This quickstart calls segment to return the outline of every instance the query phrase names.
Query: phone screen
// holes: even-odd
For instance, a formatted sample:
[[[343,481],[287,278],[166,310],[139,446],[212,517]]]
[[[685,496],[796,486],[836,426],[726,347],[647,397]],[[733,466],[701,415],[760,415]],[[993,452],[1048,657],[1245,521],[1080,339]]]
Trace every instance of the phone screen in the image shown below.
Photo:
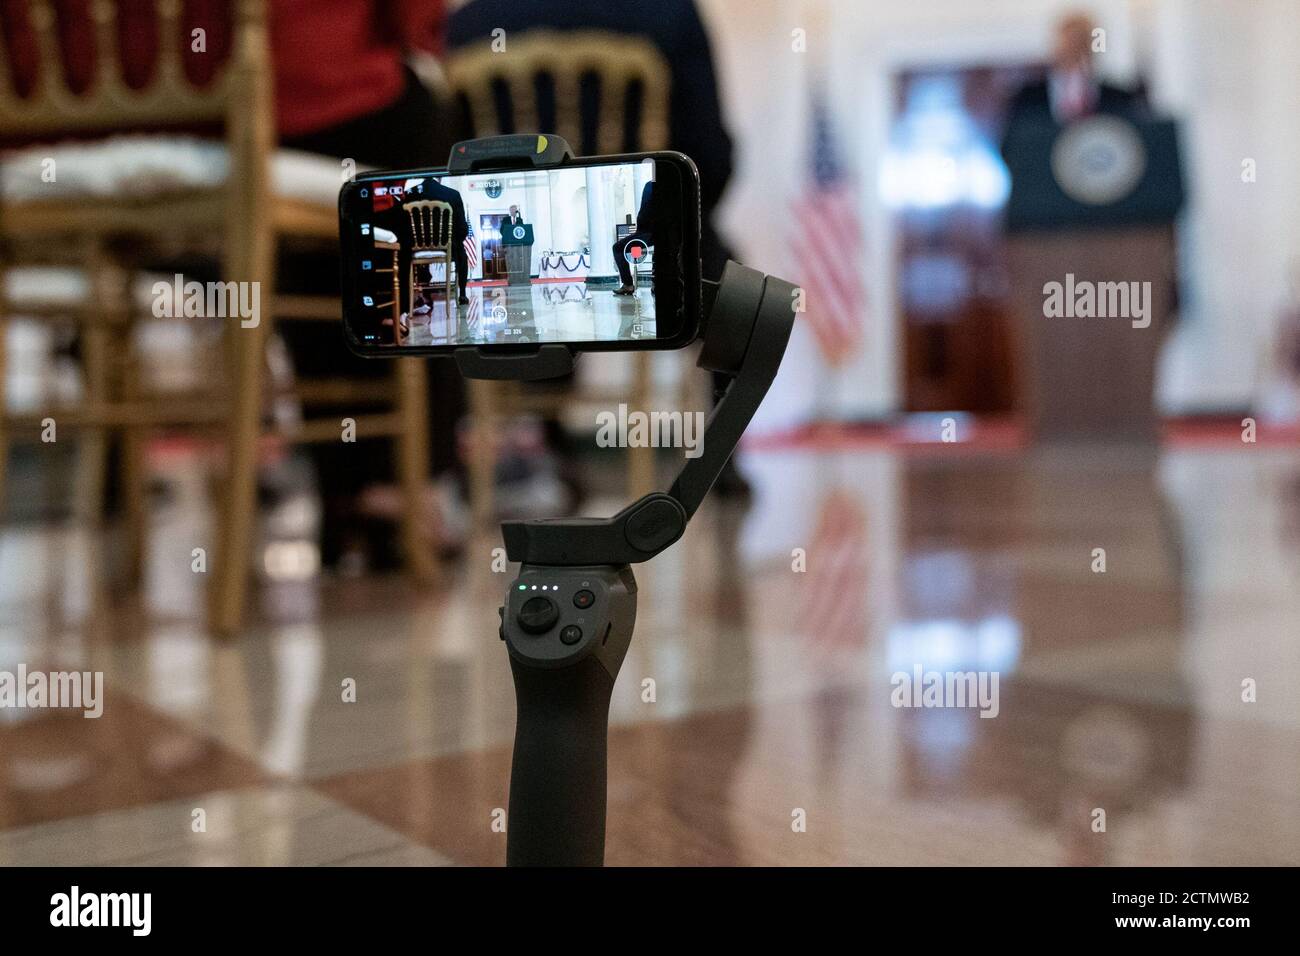
[[[386,172],[362,176],[345,186],[340,201],[346,328],[351,346],[370,355],[401,349],[429,350],[564,343],[599,349],[670,347],[693,338],[698,307],[698,191],[693,164],[679,154],[649,154],[582,161],[557,167],[450,174],[440,170]]]

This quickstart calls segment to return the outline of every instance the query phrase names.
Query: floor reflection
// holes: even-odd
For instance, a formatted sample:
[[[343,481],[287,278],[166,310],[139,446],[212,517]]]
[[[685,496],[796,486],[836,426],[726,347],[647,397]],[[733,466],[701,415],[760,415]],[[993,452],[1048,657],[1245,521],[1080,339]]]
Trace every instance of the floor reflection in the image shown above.
[[[460,305],[435,297],[411,317],[407,345],[418,346],[476,343],[521,344],[543,342],[566,342],[648,338],[656,336],[655,303],[649,283],[627,296],[614,295],[612,287],[594,287],[581,280],[546,279],[527,285],[472,285],[467,290],[468,303]]]
[[[1300,455],[1286,450],[1177,449],[1156,457],[1116,451],[934,454],[856,448],[763,450],[743,461],[756,489],[749,508],[708,503],[679,545],[639,569],[639,626],[611,702],[609,850],[613,864],[1076,863],[1300,863],[1300,719],[1297,573],[1300,569]],[[301,549],[314,519],[311,503],[278,504],[265,523],[265,542],[286,542],[261,576],[258,622],[236,641],[213,641],[199,625],[203,580],[191,570],[190,546],[209,521],[199,463],[178,458],[164,476],[172,488],[155,515],[145,594],[136,600],[105,578],[113,532],[31,515],[0,532],[0,669],[100,669],[108,686],[104,717],[0,708],[0,859],[5,862],[344,863],[501,863],[505,845],[493,813],[506,806],[514,702],[507,661],[495,637],[495,609],[509,574],[492,572],[492,535],[474,542],[440,586],[416,591],[397,578],[324,579]],[[997,674],[997,717],[970,706],[895,706],[895,674]],[[193,830],[194,810],[204,809],[208,830]]]

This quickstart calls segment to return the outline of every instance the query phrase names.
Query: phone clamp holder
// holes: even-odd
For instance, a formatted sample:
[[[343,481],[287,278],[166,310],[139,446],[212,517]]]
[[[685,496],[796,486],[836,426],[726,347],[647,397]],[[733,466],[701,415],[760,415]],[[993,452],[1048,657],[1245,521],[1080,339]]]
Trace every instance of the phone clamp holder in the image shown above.
[[[516,693],[517,713],[507,824],[507,865],[603,865],[605,844],[608,712],[612,690],[630,642],[636,615],[637,586],[630,565],[650,559],[677,541],[730,457],[777,374],[794,323],[794,285],[733,262],[727,263],[719,283],[704,283],[700,367],[731,378],[706,423],[700,456],[688,459],[668,491],[650,493],[610,517],[507,521],[501,525],[508,558],[522,565],[500,609],[499,636],[507,646]],[[552,136],[504,136],[458,144],[452,149],[452,172],[509,165],[556,165],[572,155],[564,141]],[[544,345],[538,349],[497,358],[468,347],[455,352],[460,372],[470,378],[537,380],[572,370],[573,352],[566,346]]]
[[[566,140],[553,134],[509,134],[459,142],[452,147],[447,165],[448,173],[457,175],[494,169],[511,170],[562,166],[576,155]],[[470,347],[454,349],[453,356],[462,375],[476,379],[532,381],[564,377],[573,371],[576,355],[567,345],[543,344],[515,351],[499,352]]]

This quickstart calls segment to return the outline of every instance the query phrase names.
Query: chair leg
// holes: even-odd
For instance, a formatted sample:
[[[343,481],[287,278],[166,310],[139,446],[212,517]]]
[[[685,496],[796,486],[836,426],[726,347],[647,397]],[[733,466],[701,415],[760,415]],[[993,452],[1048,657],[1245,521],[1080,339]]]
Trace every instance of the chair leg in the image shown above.
[[[399,268],[400,270],[399,254],[397,250],[392,251],[392,272],[393,298],[392,315],[395,341],[400,319],[400,299],[401,289]]]
[[[230,163],[222,244],[224,278],[255,291],[258,310],[247,328],[239,317],[222,317],[227,368],[225,384],[230,397],[227,409],[227,471],[216,535],[217,554],[210,564],[214,575],[209,593],[209,621],[212,631],[229,636],[240,626],[248,599],[250,560],[255,532],[257,476],[262,421],[265,345],[273,319],[277,238],[272,214],[274,199],[269,176],[269,155],[275,147],[269,69],[259,50],[254,50],[233,70],[228,129]]]
[[[143,578],[148,534],[147,491],[148,476],[146,458],[147,436],[143,429],[129,425],[122,433],[121,459],[119,473],[126,525],[124,573],[130,586],[137,587]],[[126,394],[128,398],[136,398],[134,384],[128,381]]]
[[[266,304],[255,325],[245,328],[238,317],[225,318],[226,385],[230,399],[226,427],[227,471],[216,533],[217,552],[211,565],[214,575],[210,591],[209,620],[211,629],[219,635],[230,635],[241,626],[248,597],[250,566],[256,528],[256,491],[263,408],[266,344],[273,318],[269,305],[274,302],[274,268],[276,248],[275,235],[260,224],[237,220],[227,237],[225,270],[229,280],[258,283],[260,303]]]
[[[241,625],[248,589],[249,565],[255,529],[257,469],[261,427],[263,364],[267,321],[262,321],[254,328],[241,328],[237,320],[227,319],[228,384],[231,394],[230,414],[227,424],[227,471],[217,534],[217,551],[213,568],[210,615],[212,629],[223,636],[233,632]]]
[[[491,523],[494,507],[493,499],[495,470],[495,406],[497,383],[487,380],[472,379],[468,381],[471,418],[473,424],[472,449],[469,464],[470,494],[471,513],[476,530],[485,528]]]
[[[105,411],[109,401],[109,377],[110,333],[105,325],[89,324],[82,328],[82,346],[85,387],[84,400],[91,422],[83,429],[80,438],[79,469],[77,496],[82,508],[81,519],[89,526],[97,529],[102,523],[105,501],[105,482],[108,459],[108,430],[104,423]]]
[[[7,358],[8,322],[5,310],[6,276],[4,269],[0,267],[0,524],[7,513],[7,485],[9,450],[9,414],[7,400]]]
[[[416,266],[414,259],[408,264],[408,300],[406,313],[408,317],[408,326],[413,314],[414,309]]]
[[[400,431],[396,438],[398,476],[404,502],[403,511],[399,524],[402,550],[408,572],[419,582],[433,581],[437,576],[437,566],[432,554],[430,542],[422,538],[420,516],[423,509],[423,499],[428,482],[429,440],[428,396],[425,363],[418,361],[397,361],[395,370]]]
[[[627,452],[628,471],[627,476],[628,495],[634,500],[652,492],[655,484],[654,449],[647,444],[629,448]],[[651,364],[649,352],[634,353],[633,369],[632,408],[647,412],[651,394]]]

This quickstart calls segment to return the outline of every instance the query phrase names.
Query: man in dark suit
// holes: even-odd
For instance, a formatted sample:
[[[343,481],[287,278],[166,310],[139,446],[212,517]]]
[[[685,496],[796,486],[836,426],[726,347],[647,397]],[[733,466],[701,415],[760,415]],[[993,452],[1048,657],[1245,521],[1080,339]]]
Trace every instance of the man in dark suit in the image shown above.
[[[1064,127],[1099,114],[1128,117],[1133,120],[1143,119],[1147,109],[1143,94],[1099,81],[1094,69],[1093,56],[1094,23],[1087,15],[1073,13],[1058,22],[1051,62],[1044,80],[1027,84],[1011,99],[1000,151],[1012,175],[1012,196],[1008,206],[1007,231],[1014,234],[1025,228],[1016,210],[1029,206],[1041,205],[1049,197],[1043,190],[1054,190],[1052,180],[1022,175],[1027,163],[1035,159],[1044,142],[1052,142]]]
[[[1046,80],[1026,84],[1011,100],[1005,143],[1010,140],[1013,129],[1020,123],[1044,123],[1064,126],[1091,115],[1102,114],[1134,115],[1145,111],[1144,99],[1140,93],[1102,82],[1095,73],[1092,48],[1095,25],[1086,14],[1070,14],[1060,21],[1057,27],[1053,53]]]
[[[637,214],[635,231],[617,240],[613,245],[613,252],[621,283],[620,287],[613,292],[617,295],[631,295],[635,290],[632,283],[631,264],[628,259],[627,252],[628,246],[637,240],[647,247],[653,245],[654,207],[653,198],[653,180],[646,183],[643,189]]]
[[[508,281],[513,285],[528,287],[531,281],[532,244],[523,228],[528,226],[516,203],[509,207],[508,216],[501,222],[502,246],[506,259]]]

